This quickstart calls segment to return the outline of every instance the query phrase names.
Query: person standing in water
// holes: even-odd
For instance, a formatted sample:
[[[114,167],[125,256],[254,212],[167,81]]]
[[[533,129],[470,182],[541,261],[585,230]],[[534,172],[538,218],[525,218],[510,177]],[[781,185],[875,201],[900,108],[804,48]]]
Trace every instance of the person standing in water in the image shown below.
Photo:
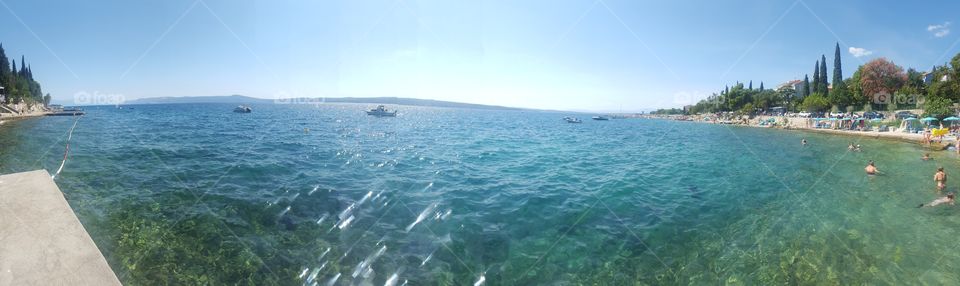
[[[943,167],[939,167],[937,171],[934,176],[934,179],[937,184],[937,189],[938,193],[944,190],[946,186],[947,177],[943,169]]]
[[[875,166],[874,161],[870,160],[865,168],[865,172],[869,175],[874,175],[879,172]]]
[[[807,146],[807,141],[805,138],[801,140],[801,144],[805,146],[806,144]]]

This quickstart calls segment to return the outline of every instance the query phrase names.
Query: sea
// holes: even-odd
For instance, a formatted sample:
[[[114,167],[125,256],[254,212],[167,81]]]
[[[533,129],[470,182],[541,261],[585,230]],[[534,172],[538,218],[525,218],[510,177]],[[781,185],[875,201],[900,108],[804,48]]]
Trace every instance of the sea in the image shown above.
[[[942,166],[950,178],[960,174],[960,158],[953,152],[933,152],[929,161],[920,160],[926,150],[917,144],[793,131],[648,119],[589,120],[589,114],[520,110],[487,110],[399,106],[399,116],[379,118],[363,113],[374,106],[361,104],[260,104],[249,114],[232,113],[232,104],[175,104],[86,107],[84,117],[48,117],[8,121],[0,126],[0,174],[43,169],[53,174],[64,164],[56,183],[120,280],[127,285],[177,284],[182,285],[593,285],[952,284],[960,280],[960,206],[916,207],[938,197],[932,176]],[[868,177],[862,169],[872,159],[882,174]],[[566,124],[563,116],[580,116],[583,124]],[[957,191],[960,179],[950,179],[947,192]],[[861,153],[846,150],[849,143],[862,145]]]

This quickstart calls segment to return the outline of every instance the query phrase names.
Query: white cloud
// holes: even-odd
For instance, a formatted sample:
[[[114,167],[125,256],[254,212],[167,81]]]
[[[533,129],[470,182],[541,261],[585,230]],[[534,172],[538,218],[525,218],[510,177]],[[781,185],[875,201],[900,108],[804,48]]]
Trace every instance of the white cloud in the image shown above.
[[[945,22],[942,24],[938,24],[930,25],[927,27],[927,31],[933,33],[934,36],[939,38],[947,36],[950,32],[949,26],[951,25],[951,22]]]
[[[871,55],[874,52],[864,49],[866,48],[849,47],[847,51],[855,57],[859,57]]]

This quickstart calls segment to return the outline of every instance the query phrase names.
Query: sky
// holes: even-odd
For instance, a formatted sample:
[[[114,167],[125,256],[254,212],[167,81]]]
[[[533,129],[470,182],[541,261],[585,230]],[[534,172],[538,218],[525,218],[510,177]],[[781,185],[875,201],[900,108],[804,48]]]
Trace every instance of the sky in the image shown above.
[[[101,0],[70,1],[30,0],[0,0],[0,39],[9,58],[18,59],[24,54],[37,79],[56,102],[70,104],[164,96],[199,96],[239,94],[261,98],[393,96],[544,109],[591,111],[635,111],[688,105],[739,81],[770,87],[812,73],[815,62],[825,55],[832,75],[834,47],[838,42],[842,51],[843,73],[846,78],[861,64],[882,56],[906,68],[929,70],[934,65],[942,65],[959,52],[960,3],[953,1],[888,1],[627,1],[605,0],[450,1],[382,0],[329,1],[285,0],[167,0],[141,1]]]

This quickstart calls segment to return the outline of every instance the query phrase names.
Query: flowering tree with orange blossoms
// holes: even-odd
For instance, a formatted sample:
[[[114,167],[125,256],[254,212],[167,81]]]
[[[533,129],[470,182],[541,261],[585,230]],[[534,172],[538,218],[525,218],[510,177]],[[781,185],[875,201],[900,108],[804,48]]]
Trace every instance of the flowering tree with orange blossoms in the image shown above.
[[[863,68],[860,80],[860,85],[862,90],[862,94],[868,98],[873,98],[873,96],[881,93],[892,94],[898,90],[904,85],[907,80],[907,76],[902,68],[889,61],[884,58],[878,58],[866,63]]]

